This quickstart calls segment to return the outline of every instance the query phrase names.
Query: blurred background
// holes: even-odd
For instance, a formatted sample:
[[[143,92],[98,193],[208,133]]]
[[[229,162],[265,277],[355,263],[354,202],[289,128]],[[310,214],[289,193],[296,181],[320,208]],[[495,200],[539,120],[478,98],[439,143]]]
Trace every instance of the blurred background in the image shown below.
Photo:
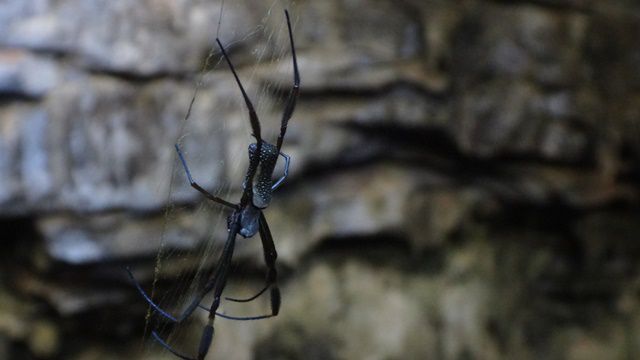
[[[0,8],[0,359],[173,359],[172,355],[148,338],[150,329],[158,328],[181,353],[195,354],[207,313],[198,311],[188,323],[172,328],[157,321],[122,270],[126,265],[163,306],[177,312],[194,291],[193,281],[215,265],[226,234],[225,212],[188,187],[172,145],[180,143],[198,183],[233,202],[239,199],[251,134],[240,94],[213,44],[217,33],[228,46],[234,63],[260,114],[266,139],[274,142],[284,102],[292,81],[291,60],[283,9],[291,11],[302,83],[301,94],[282,149],[292,157],[291,174],[265,213],[275,240],[283,303],[278,318],[252,322],[216,321],[216,334],[208,359],[632,359],[640,357],[640,205],[638,201],[640,170],[640,6],[636,1],[558,0],[417,0],[229,1],[117,0],[3,0]],[[263,287],[264,269],[260,240],[239,240],[225,295],[245,297]],[[236,315],[254,315],[269,312],[266,296],[248,304],[223,304],[221,310]],[[198,92],[189,119],[184,118],[196,88]]]

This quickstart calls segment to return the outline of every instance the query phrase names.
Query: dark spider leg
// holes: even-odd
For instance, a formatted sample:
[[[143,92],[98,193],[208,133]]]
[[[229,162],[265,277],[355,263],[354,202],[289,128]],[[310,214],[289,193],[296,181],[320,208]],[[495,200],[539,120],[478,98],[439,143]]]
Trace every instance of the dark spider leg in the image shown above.
[[[286,131],[288,123],[294,111],[299,92],[300,82],[299,70],[298,69],[297,60],[292,32],[291,24],[289,14],[287,10],[285,10],[288,30],[293,61],[294,79],[294,83],[286,102],[285,110],[282,117],[281,124],[280,134],[277,140],[276,146],[278,151],[280,151]]]
[[[216,316],[230,320],[243,321],[261,320],[277,316],[276,314],[272,314],[264,315],[249,317],[239,317],[227,315],[219,313],[216,312]]]
[[[226,61],[240,89],[246,105],[248,109],[250,118],[251,127],[252,127],[253,135],[257,140],[259,144],[261,141],[261,135],[260,124],[257,115],[253,106],[237,74],[235,69],[228,56],[225,49],[218,38],[216,38],[216,42],[217,42]]]
[[[234,250],[236,237],[240,230],[240,213],[233,213],[234,218],[229,230],[229,234],[213,279],[208,283],[206,293],[213,288],[214,294],[214,299],[209,311],[209,319],[203,330],[199,346],[197,360],[203,360],[208,351],[214,336],[214,329],[213,325],[217,309],[219,305],[221,295],[226,283],[229,268]],[[154,331],[152,332],[153,338],[173,354],[183,359],[190,360],[194,359],[181,354],[175,350],[169,345]],[[191,302],[190,309],[193,305],[193,310],[200,306],[200,302],[202,297],[196,302]]]
[[[164,310],[152,300],[150,296],[143,290],[139,282],[135,278],[132,273],[129,267],[124,268],[128,273],[128,274],[134,285],[145,300],[153,309],[159,313],[165,318],[175,323],[180,323],[190,316],[197,307],[206,294],[210,292],[213,288],[213,282],[207,283],[201,292],[200,292],[192,302],[179,317],[175,317]]]
[[[174,322],[178,322],[177,319],[162,309],[156,304],[153,301],[146,293],[142,288],[139,282],[136,280],[129,267],[124,267],[134,285],[146,301],[151,306],[163,316],[168,319]]]
[[[274,315],[263,315],[251,317],[239,317],[228,315],[222,313],[216,312],[215,315],[226,319],[235,320],[257,320],[264,319],[272,317],[276,316]],[[198,307],[208,312],[209,312],[210,309],[200,304]]]
[[[277,275],[275,268],[275,261],[277,257],[277,253],[273,241],[270,231],[267,225],[266,219],[261,211],[259,222],[259,228],[261,240],[263,245],[263,253],[266,264],[268,268],[268,272],[265,287],[256,294],[248,298],[241,299],[226,297],[226,300],[237,302],[249,302],[255,299],[261,295],[272,286],[276,279]]]
[[[192,187],[201,193],[207,198],[222,205],[236,209],[237,205],[231,203],[211,194],[194,181],[191,175],[190,171],[188,167],[185,159],[180,149],[178,144],[175,144],[175,148],[182,164],[191,186]]]
[[[259,163],[262,146],[260,123],[254,108],[237,74],[235,69],[222,44],[217,37],[216,40],[227,63],[240,89],[249,113],[251,128],[252,126],[253,135],[256,139],[256,155],[250,162],[246,178],[248,181],[240,202],[240,207],[246,205],[253,197],[253,179],[258,167]]]
[[[284,172],[283,176],[274,184],[272,185],[271,189],[272,191],[279,187],[286,178],[287,178],[289,169],[290,161],[290,156],[287,155],[281,152],[279,154],[285,159]]]
[[[151,334],[156,342],[157,340],[157,342],[163,347],[177,357],[186,360],[197,360],[195,359],[187,356],[180,353],[175,350],[159,336],[155,330],[151,332]]]
[[[240,317],[228,315],[222,313],[216,312],[215,314],[216,316],[230,320],[244,321],[253,320],[258,320],[265,319],[277,316],[273,314],[255,316],[251,317]],[[198,307],[206,311],[210,311],[208,310],[210,309],[202,305],[198,305]]]
[[[219,306],[221,296],[227,281],[229,266],[230,266],[235,244],[235,239],[241,228],[241,217],[240,213],[235,213],[229,230],[229,234],[221,260],[215,276],[214,299],[210,308],[208,322],[203,331],[199,347],[198,356],[198,360],[202,360],[206,356],[214,335],[214,328],[213,326],[216,314],[216,311]]]
[[[175,323],[181,323],[193,313],[200,305],[200,303],[205,296],[214,289],[218,281],[218,279],[223,273],[226,274],[226,269],[229,265],[230,259],[235,241],[235,236],[239,230],[239,226],[238,229],[235,233],[229,233],[230,237],[225,244],[219,263],[214,272],[214,277],[205,284],[192,301],[179,317],[175,317],[164,310],[152,300],[150,296],[143,290],[140,284],[133,275],[129,267],[124,268],[128,273],[130,278],[139,292],[147,302],[147,303],[164,317],[169,320]]]
[[[259,292],[252,296],[248,298],[241,299],[228,297],[225,297],[225,300],[227,300],[235,302],[249,302],[254,300],[264,293],[265,291],[269,289],[270,285],[271,284],[267,284],[264,288],[262,288]]]
[[[277,285],[277,272],[275,266],[275,262],[277,258],[277,254],[271,233],[263,213],[261,211],[259,221],[260,229],[259,229],[263,247],[264,258],[268,269],[266,279],[266,287],[257,294],[247,299],[241,299],[225,298],[228,300],[238,302],[247,302],[253,300],[262,294],[266,289],[271,288],[271,309],[272,313],[268,315],[263,315],[251,317],[238,317],[221,314],[217,314],[218,316],[229,319],[236,320],[254,320],[263,319],[276,316],[278,315],[281,302],[281,298],[279,289]]]

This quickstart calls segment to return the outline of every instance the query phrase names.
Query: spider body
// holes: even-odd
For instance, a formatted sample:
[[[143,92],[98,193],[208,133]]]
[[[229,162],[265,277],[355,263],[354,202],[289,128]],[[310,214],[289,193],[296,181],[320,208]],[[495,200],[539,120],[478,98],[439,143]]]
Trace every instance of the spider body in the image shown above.
[[[174,323],[182,323],[199,307],[209,312],[208,321],[203,330],[196,358],[186,356],[175,350],[159,336],[155,330],[151,333],[155,340],[177,357],[187,360],[202,360],[207,354],[214,335],[214,319],[218,317],[234,320],[260,320],[278,315],[281,301],[280,293],[277,283],[277,272],[275,266],[277,254],[271,233],[263,212],[270,204],[273,191],[279,187],[288,175],[290,157],[280,151],[289,121],[293,113],[298,95],[300,82],[289,14],[285,11],[293,61],[294,82],[288,97],[282,117],[279,135],[275,146],[262,140],[260,125],[257,115],[221,42],[216,40],[241,92],[249,113],[249,119],[256,142],[249,145],[248,149],[249,163],[242,186],[243,192],[239,203],[235,204],[218,197],[210,193],[193,180],[185,159],[178,145],[174,145],[191,186],[210,200],[231,209],[231,213],[227,218],[228,235],[218,263],[212,277],[206,280],[199,288],[195,297],[179,317],[175,317],[158,306],[135,279],[130,269],[126,269],[132,281],[140,293],[152,308],[166,319]],[[266,291],[270,289],[270,300],[271,314],[247,317],[240,317],[217,313],[226,283],[235,245],[237,234],[248,239],[257,233],[260,235],[265,263],[267,267],[266,284],[263,289],[253,296],[245,299],[224,298],[229,301],[246,302],[254,300]],[[284,157],[284,174],[274,184],[272,179],[278,156]],[[208,293],[213,293],[213,299],[209,308],[200,304],[202,300]]]
[[[266,209],[270,204],[273,192],[284,180],[288,174],[289,160],[289,156],[283,153],[280,153],[275,145],[262,141],[259,156],[257,143],[250,144],[248,148],[248,152],[250,163],[250,167],[243,183],[243,190],[247,191],[248,184],[252,182],[248,174],[255,173],[251,187],[251,192],[252,196],[251,201],[246,203],[239,211],[239,221],[241,225],[238,234],[245,238],[249,238],[255,235],[259,230],[259,221],[261,210]],[[272,179],[278,157],[281,156],[285,159],[285,173],[275,184]],[[234,214],[231,214],[227,219],[227,225],[229,232],[235,219]],[[257,164],[253,169],[252,164]]]

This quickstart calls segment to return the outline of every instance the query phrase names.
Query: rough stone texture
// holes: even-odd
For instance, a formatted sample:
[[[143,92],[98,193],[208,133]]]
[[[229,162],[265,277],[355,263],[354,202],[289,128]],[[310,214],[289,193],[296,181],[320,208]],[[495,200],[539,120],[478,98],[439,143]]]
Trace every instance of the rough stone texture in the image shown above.
[[[194,354],[207,314],[199,310],[191,322],[172,328],[145,317],[146,306],[121,269],[129,265],[162,306],[177,312],[191,297],[200,278],[215,266],[226,236],[225,211],[190,188],[172,144],[179,143],[195,179],[204,187],[229,200],[239,199],[251,135],[244,104],[231,74],[211,46],[217,33],[226,45],[260,116],[265,140],[274,141],[291,79],[291,62],[282,7],[291,9],[302,84],[301,95],[282,150],[293,157],[290,175],[265,212],[276,243],[283,303],[278,318],[253,322],[216,321],[216,334],[209,358],[250,359],[547,359],[628,359],[640,357],[640,279],[638,233],[640,162],[640,44],[639,5],[632,1],[542,0],[499,1],[495,0],[341,0],[284,2],[226,1],[218,33],[219,1],[147,1],[7,0],[0,8],[0,235],[0,358],[80,359],[175,358],[157,345],[140,346],[153,326],[182,352]],[[263,287],[264,269],[260,240],[239,240],[225,296],[248,296]],[[244,304],[223,301],[220,311],[236,315],[256,315],[269,310],[267,298]]]

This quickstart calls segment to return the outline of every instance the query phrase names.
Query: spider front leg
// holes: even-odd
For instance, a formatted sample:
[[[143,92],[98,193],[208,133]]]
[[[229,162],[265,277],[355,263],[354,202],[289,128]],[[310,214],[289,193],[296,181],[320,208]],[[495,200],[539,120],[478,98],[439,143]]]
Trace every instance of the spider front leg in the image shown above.
[[[262,145],[261,130],[260,123],[254,107],[245,90],[229,57],[228,56],[224,47],[218,38],[215,39],[230,69],[241,92],[247,108],[249,115],[250,124],[256,141],[256,154],[261,154]],[[259,162],[259,155],[250,161],[249,167],[246,178],[248,180],[248,184],[252,184]],[[250,185],[244,193],[241,200],[242,207],[253,197],[253,191]]]
[[[288,11],[285,9],[285,14],[286,18],[291,50],[292,54],[294,76],[292,88],[287,99],[281,122],[280,134],[277,140],[276,146],[279,152],[282,146],[282,145],[289,121],[295,109],[297,99],[299,94],[300,84],[300,77],[298,68],[297,59],[293,37],[290,18]]]

